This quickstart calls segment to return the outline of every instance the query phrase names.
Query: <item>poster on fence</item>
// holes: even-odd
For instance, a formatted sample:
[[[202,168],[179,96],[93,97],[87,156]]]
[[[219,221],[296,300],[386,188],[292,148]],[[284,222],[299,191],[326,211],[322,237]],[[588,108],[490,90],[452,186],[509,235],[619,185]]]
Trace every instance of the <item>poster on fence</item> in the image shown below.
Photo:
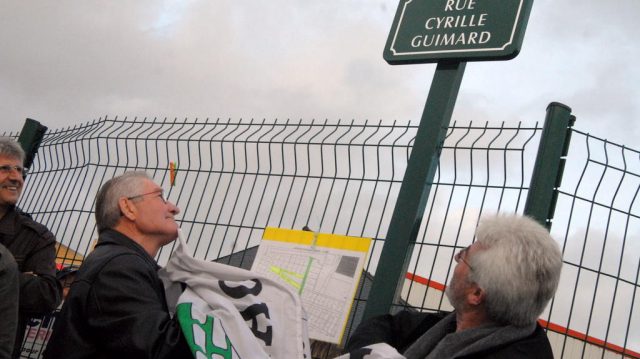
[[[55,315],[51,314],[40,317],[28,319],[24,339],[21,350],[21,358],[40,358],[52,332],[53,324],[55,321]]]
[[[299,294],[308,316],[309,338],[339,344],[342,338],[369,248],[372,239],[329,234],[315,233],[308,231],[266,227],[257,254],[252,266],[252,270],[270,277],[294,288]]]

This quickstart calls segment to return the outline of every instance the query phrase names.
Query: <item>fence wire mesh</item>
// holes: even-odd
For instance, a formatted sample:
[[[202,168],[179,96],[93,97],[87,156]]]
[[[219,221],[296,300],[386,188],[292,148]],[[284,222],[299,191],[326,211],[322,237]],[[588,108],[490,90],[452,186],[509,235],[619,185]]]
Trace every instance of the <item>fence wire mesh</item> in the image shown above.
[[[640,294],[639,280],[640,274],[640,229],[638,195],[640,188],[640,152],[573,130],[573,136],[550,232],[562,247],[564,266],[558,292],[543,314],[541,322],[548,330],[555,356],[562,358],[640,358],[640,304],[637,298]],[[418,239],[414,246],[410,269],[402,290],[403,303],[396,309],[409,307],[418,310],[452,310],[443,292],[455,265],[453,259],[456,251],[473,243],[475,225],[483,212],[521,212],[530,178],[530,164],[533,158],[527,152],[527,147],[538,142],[532,132],[513,129],[500,131],[510,139],[509,148],[478,145],[472,132],[458,132],[459,137],[471,142],[472,146],[461,145],[460,140],[447,139],[440,166]]]
[[[448,281],[455,265],[453,258],[456,252],[472,243],[477,222],[483,214],[500,213],[522,213],[532,170],[531,166],[535,158],[541,129],[536,127],[520,127],[511,128],[467,125],[463,127],[452,127],[448,132],[418,238],[414,246],[409,269],[409,278],[422,280],[409,281],[404,289],[403,298],[408,306],[418,309],[441,309],[448,304],[443,302],[442,290]],[[425,288],[425,280],[430,281]]]
[[[571,147],[562,184],[559,191],[552,233],[561,243],[565,262],[558,292],[549,312],[549,321],[559,326],[568,334],[570,330],[578,334],[557,338],[560,357],[572,357],[605,358],[614,357],[612,353],[623,353],[632,358],[640,358],[640,245],[640,206],[638,195],[640,188],[640,152],[579,131],[573,131]]]
[[[163,187],[168,198],[182,209],[178,219],[195,257],[249,268],[265,226],[301,229],[307,225],[312,231],[373,238],[365,273],[355,299],[347,328],[348,333],[359,323],[418,126],[414,125],[349,121],[257,120],[122,119],[105,117],[88,124],[47,132],[26,183],[20,206],[52,230],[59,242],[58,261],[64,265],[79,264],[97,239],[93,214],[94,196],[103,182],[128,170],[144,170]],[[625,350],[633,357],[638,350],[639,318],[637,301],[640,245],[637,239],[638,152],[575,131],[551,233],[563,246],[565,264],[560,291],[543,316],[549,330],[564,334],[553,338],[556,357],[589,357],[594,349],[601,349],[592,357],[609,357]],[[472,124],[452,125],[448,130],[427,208],[409,263],[409,270],[398,305],[421,310],[449,309],[442,293],[453,269],[454,252],[470,244],[479,217],[485,213],[522,213],[542,127]],[[23,345],[31,358],[39,357],[36,338],[45,321],[37,322]],[[165,263],[173,249],[167,245],[158,256],[159,263]],[[338,350],[326,348],[321,357],[330,357]],[[171,162],[178,168],[172,177]]]
[[[380,240],[385,237],[388,221],[403,175],[416,126],[347,121],[303,121],[161,120],[105,118],[82,126],[49,132],[44,139],[26,184],[20,206],[55,233],[59,242],[58,260],[65,265],[79,264],[92,247],[96,238],[93,210],[95,193],[106,180],[129,170],[144,170],[164,187],[167,198],[183,209],[178,219],[196,258],[219,261],[249,268],[265,226],[302,229],[305,225],[318,232],[373,238],[372,251],[379,252]],[[173,248],[165,247],[157,257],[161,264],[166,262]],[[175,180],[172,186],[170,165],[176,164]]]

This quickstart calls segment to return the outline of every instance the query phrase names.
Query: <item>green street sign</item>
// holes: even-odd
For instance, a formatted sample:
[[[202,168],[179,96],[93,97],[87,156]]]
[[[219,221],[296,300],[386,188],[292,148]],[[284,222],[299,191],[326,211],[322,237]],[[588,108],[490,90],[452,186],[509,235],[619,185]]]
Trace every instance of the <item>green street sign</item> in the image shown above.
[[[384,59],[391,64],[404,64],[437,62],[442,60],[463,61],[508,60],[516,57],[520,50],[533,0],[401,0],[398,7],[384,51]]]

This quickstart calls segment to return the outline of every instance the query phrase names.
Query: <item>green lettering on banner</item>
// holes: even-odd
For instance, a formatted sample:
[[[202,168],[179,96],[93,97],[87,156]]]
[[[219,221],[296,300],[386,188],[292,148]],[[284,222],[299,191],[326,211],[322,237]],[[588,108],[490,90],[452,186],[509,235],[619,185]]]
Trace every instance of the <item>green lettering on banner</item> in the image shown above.
[[[176,308],[176,314],[186,340],[192,351],[193,357],[197,357],[196,353],[200,352],[205,355],[206,358],[211,358],[215,355],[219,356],[225,359],[233,359],[232,344],[229,338],[225,333],[226,348],[218,347],[213,342],[213,334],[215,322],[215,318],[206,315],[206,322],[202,323],[192,316],[192,303],[179,303]],[[204,349],[195,342],[194,328],[197,326],[204,332],[205,345]]]

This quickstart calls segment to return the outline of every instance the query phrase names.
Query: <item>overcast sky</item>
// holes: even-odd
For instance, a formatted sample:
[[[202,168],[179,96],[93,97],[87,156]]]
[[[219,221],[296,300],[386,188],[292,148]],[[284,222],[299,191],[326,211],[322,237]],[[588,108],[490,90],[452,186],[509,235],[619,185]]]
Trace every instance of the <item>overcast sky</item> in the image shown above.
[[[2,130],[18,131],[28,116],[52,128],[70,127],[108,115],[136,117],[301,119],[416,121],[420,118],[434,71],[435,64],[389,66],[382,58],[382,51],[398,4],[397,0],[264,1],[216,0],[116,1],[74,0],[44,1],[2,0],[0,7],[0,107]],[[635,63],[640,56],[638,17],[640,13],[640,0],[535,0],[520,56],[510,61],[468,63],[454,114],[456,121],[527,122],[543,121],[547,103],[557,100],[571,106],[578,119],[576,128],[633,148],[640,133],[640,71]]]

